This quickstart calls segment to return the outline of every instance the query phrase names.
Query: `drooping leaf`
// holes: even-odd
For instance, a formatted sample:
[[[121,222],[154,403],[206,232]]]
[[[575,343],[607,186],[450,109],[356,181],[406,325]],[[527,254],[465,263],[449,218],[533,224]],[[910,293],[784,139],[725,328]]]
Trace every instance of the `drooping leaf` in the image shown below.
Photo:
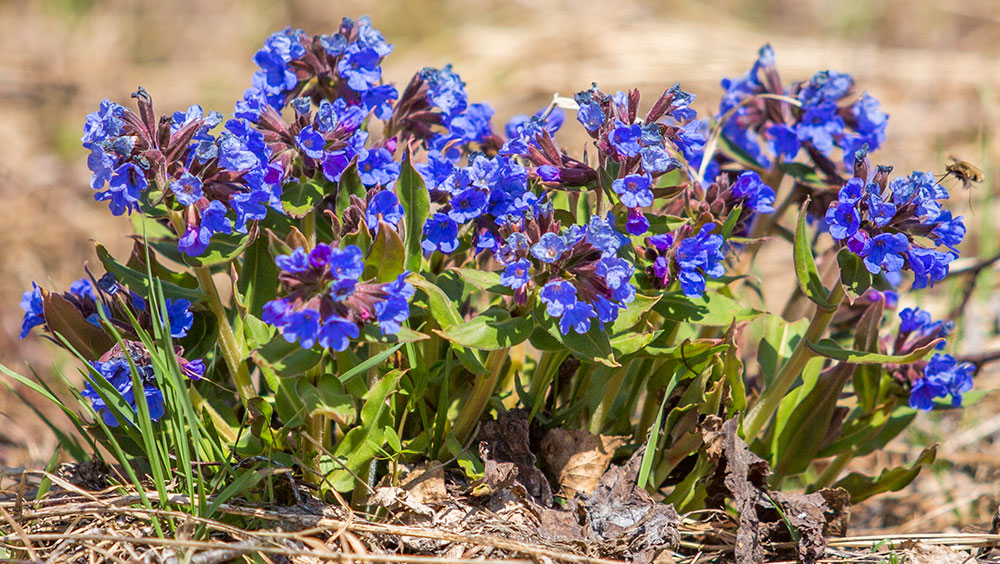
[[[392,425],[392,415],[387,397],[397,389],[399,380],[403,373],[398,370],[393,370],[376,383],[364,397],[365,401],[360,413],[361,425],[351,429],[338,444],[333,453],[336,457],[344,461],[345,470],[338,465],[331,463],[330,469],[334,470],[330,478],[333,487],[340,491],[347,491],[353,488],[355,484],[354,476],[365,474],[369,462],[375,458],[385,443],[385,428]]]
[[[831,339],[824,339],[816,343],[806,342],[807,346],[818,355],[837,360],[857,364],[908,364],[922,359],[932,352],[943,339],[937,339],[905,355],[890,355],[845,349]]]
[[[851,495],[851,504],[858,503],[868,498],[881,493],[900,490],[911,482],[919,473],[924,466],[933,462],[936,456],[937,445],[935,444],[921,452],[917,459],[904,466],[884,469],[877,477],[869,477],[854,471],[834,484],[834,487],[841,487],[847,490]]]
[[[611,335],[618,335],[636,325],[644,314],[654,307],[656,303],[660,300],[662,296],[648,297],[637,293],[634,300],[623,309],[619,311],[618,318],[613,322],[609,331]]]

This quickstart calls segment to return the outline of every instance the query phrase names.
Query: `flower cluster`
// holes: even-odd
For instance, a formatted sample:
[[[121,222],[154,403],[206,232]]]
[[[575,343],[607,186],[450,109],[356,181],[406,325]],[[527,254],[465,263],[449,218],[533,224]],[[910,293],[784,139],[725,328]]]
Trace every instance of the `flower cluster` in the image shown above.
[[[561,334],[584,333],[590,330],[595,319],[600,329],[617,318],[620,310],[635,299],[635,288],[630,281],[635,267],[617,255],[624,239],[607,220],[594,215],[586,226],[572,225],[564,228],[553,218],[551,206],[542,204],[532,213],[528,213],[517,219],[510,217],[500,230],[500,242],[494,256],[505,267],[500,276],[501,284],[515,290],[514,303],[524,305],[536,292],[549,317],[558,318]]]
[[[706,277],[718,278],[725,274],[723,247],[725,243],[721,235],[714,233],[715,224],[703,224],[696,234],[690,225],[686,225],[671,233],[656,235],[647,238],[646,258],[653,263],[647,268],[647,274],[656,288],[666,288],[673,280],[677,280],[683,293],[689,297],[697,297],[703,295],[706,289]]]
[[[405,280],[409,273],[405,272],[387,284],[361,280],[365,268],[360,247],[349,245],[342,249],[319,242],[310,252],[301,247],[275,259],[280,270],[279,279],[285,291],[284,297],[270,301],[264,307],[263,320],[279,328],[284,338],[290,343],[298,341],[303,348],[310,349],[317,343],[322,347],[338,351],[346,350],[352,339],[358,338],[363,328],[376,323],[382,335],[395,335],[410,315],[409,303],[415,288]]]
[[[117,344],[109,350],[98,360],[91,362],[96,377],[101,377],[114,387],[131,408],[134,413],[138,414],[137,397],[132,372],[132,365],[135,365],[137,379],[141,384],[149,416],[152,421],[158,421],[165,413],[165,405],[163,393],[157,386],[157,381],[148,351],[144,347],[141,342],[124,340],[124,347]],[[80,395],[90,400],[94,409],[108,426],[117,427],[120,423],[92,383],[88,382]],[[178,356],[178,361],[183,374],[193,381],[203,378],[205,367],[203,360],[189,361]]]
[[[774,53],[770,45],[764,45],[750,70],[742,77],[722,80],[724,92],[716,118],[723,122],[723,133],[728,140],[763,167],[770,167],[773,159],[791,161],[804,149],[813,161],[829,174],[837,170],[831,158],[835,148],[841,149],[847,167],[853,166],[856,151],[864,147],[873,152],[884,143],[888,115],[881,111],[879,102],[866,92],[856,99],[848,98],[855,83],[850,75],[827,70],[818,72],[808,81],[784,87],[776,70]],[[790,104],[766,95],[793,97],[797,104]],[[845,105],[847,99],[854,100]]]
[[[93,326],[102,327],[101,314],[122,333],[136,337],[129,318],[135,318],[143,329],[151,330],[153,317],[145,299],[118,282],[112,273],[107,273],[93,285],[90,279],[79,279],[71,284],[68,292],[58,294],[59,298],[72,306],[80,314],[80,318]],[[33,283],[32,290],[23,293],[20,304],[24,311],[20,339],[26,337],[35,326],[46,325],[45,301],[50,294]],[[189,300],[181,298],[166,298],[165,303],[172,338],[184,338],[193,324],[194,316],[190,309],[192,304]],[[121,292],[122,299],[114,298]]]
[[[865,266],[872,274],[897,273],[906,268],[914,273],[913,288],[922,288],[942,279],[948,274],[950,263],[958,257],[957,245],[963,240],[966,230],[961,217],[953,217],[950,211],[942,209],[940,201],[948,198],[948,191],[937,182],[932,173],[915,172],[907,177],[898,177],[888,182],[890,167],[878,167],[871,180],[867,180],[866,166],[856,166],[856,174],[840,188],[837,200],[829,205],[825,218],[831,236],[863,259]],[[921,241],[930,241],[933,245],[927,246]]]
[[[913,382],[910,392],[909,404],[913,409],[928,410],[933,409],[935,399],[951,396],[951,402],[954,407],[961,406],[964,393],[972,389],[975,366],[969,362],[960,362],[950,354],[936,354],[923,366],[922,377]]]
[[[155,121],[151,97],[142,88],[132,96],[137,99],[138,113],[105,99],[99,110],[87,116],[82,140],[84,147],[90,150],[88,165],[92,172],[91,185],[98,201],[107,201],[114,216],[132,212],[143,206],[154,206],[169,197],[176,207],[183,209],[185,229],[178,242],[179,250],[191,256],[201,255],[207,249],[213,234],[246,233],[248,222],[266,217],[267,205],[281,211],[281,170],[270,163],[270,151],[259,133],[249,129],[239,120],[230,120],[220,135],[214,136],[209,132],[222,122],[222,116],[214,111],[206,116],[200,106],[192,106],[188,111]],[[143,197],[153,187],[160,195],[144,202]]]

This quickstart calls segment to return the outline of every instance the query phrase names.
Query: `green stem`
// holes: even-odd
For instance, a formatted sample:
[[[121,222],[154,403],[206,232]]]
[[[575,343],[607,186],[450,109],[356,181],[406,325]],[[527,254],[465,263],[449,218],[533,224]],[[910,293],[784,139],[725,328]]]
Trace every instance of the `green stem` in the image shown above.
[[[211,271],[206,267],[192,267],[200,287],[205,294],[210,308],[217,319],[219,338],[218,342],[224,360],[237,388],[242,404],[246,407],[250,399],[257,396],[241,353],[241,349],[232,330],[226,311],[212,277]],[[184,233],[186,227],[181,213],[170,209],[169,215],[175,231],[179,237]]]
[[[503,368],[507,358],[507,348],[502,348],[490,352],[484,365],[489,374],[485,376],[476,378],[469,396],[461,410],[453,428],[453,432],[461,444],[465,444],[485,410],[503,374]]]
[[[808,361],[816,355],[807,347],[806,342],[816,343],[826,330],[836,311],[845,296],[841,283],[835,283],[828,300],[834,307],[828,311],[817,307],[804,336],[800,339],[788,360],[784,363],[776,376],[763,392],[754,406],[747,414],[743,422],[743,436],[748,444],[752,443],[776,411],[781,401],[799,376]]]
[[[854,457],[853,451],[847,451],[837,456],[830,462],[817,479],[816,482],[809,487],[809,491],[815,491],[827,487],[833,483],[846,466]]]
[[[536,364],[530,380],[529,389],[529,396],[532,402],[533,413],[544,399],[546,393],[554,377],[563,361],[568,355],[568,351],[553,352],[547,351],[543,351]]]
[[[593,434],[599,435],[604,426],[604,422],[622,387],[627,371],[627,366],[621,366],[614,370],[608,382],[601,399],[591,419],[589,431]]]

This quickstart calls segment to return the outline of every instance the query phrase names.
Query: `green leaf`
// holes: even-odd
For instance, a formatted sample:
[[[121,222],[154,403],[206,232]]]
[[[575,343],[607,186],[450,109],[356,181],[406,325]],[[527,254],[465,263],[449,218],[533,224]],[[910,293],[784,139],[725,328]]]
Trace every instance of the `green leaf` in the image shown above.
[[[618,317],[611,326],[610,330],[610,334],[617,335],[635,326],[640,320],[644,314],[654,307],[657,302],[661,299],[662,295],[658,295],[654,297],[648,297],[637,293],[634,300],[623,310],[619,311]]]
[[[384,429],[393,424],[390,403],[385,400],[397,389],[402,372],[398,370],[393,370],[375,384],[365,396],[365,402],[360,412],[361,424],[350,430],[338,444],[333,454],[338,458],[343,459],[345,468],[336,469],[329,478],[335,489],[342,491],[353,489],[355,482],[354,476],[364,473],[370,461],[375,458],[385,443]]]
[[[753,319],[765,313],[756,310],[744,307],[732,299],[716,292],[707,292],[704,296],[692,298],[687,297],[680,293],[667,293],[662,295],[660,300],[653,306],[653,310],[665,318],[674,321],[688,323],[693,323],[704,326],[727,327],[735,321],[743,321]]]
[[[841,487],[847,490],[851,495],[851,503],[855,504],[875,495],[886,492],[900,490],[911,482],[919,473],[923,466],[927,465],[935,460],[937,445],[933,445],[921,452],[917,459],[905,466],[882,470],[878,477],[872,477],[853,472],[835,483],[833,487]]]
[[[85,359],[93,361],[97,359],[114,345],[114,341],[103,329],[92,324],[86,320],[78,309],[61,295],[42,289],[43,316],[46,324],[50,330],[63,336]]]
[[[725,240],[729,240],[733,230],[739,220],[742,210],[742,205],[738,205],[737,207],[730,211],[720,231],[720,233]]]
[[[340,382],[345,384],[355,377],[359,375],[363,374],[372,368],[381,364],[387,360],[393,354],[403,346],[403,343],[399,343],[373,356],[345,371],[338,376]]]
[[[364,186],[361,181],[357,167],[357,160],[355,159],[350,164],[342,173],[339,183],[336,200],[336,212],[338,217],[343,219],[345,210],[350,206],[350,196],[354,195],[364,200],[366,193]]]
[[[278,269],[270,252],[268,239],[264,237],[258,237],[246,250],[239,279],[237,283],[237,288],[243,297],[243,302],[249,313],[257,317],[261,317],[264,304],[276,297],[278,281]]]
[[[285,184],[282,188],[282,202],[284,209],[289,216],[297,219],[305,216],[318,206],[325,196],[325,188],[315,181],[309,180],[304,182],[292,183]]]
[[[544,329],[554,339],[570,350],[577,358],[591,362],[595,362],[612,367],[621,366],[616,360],[607,334],[597,328],[595,323],[587,333],[581,334],[571,331],[567,336],[561,333],[558,326],[558,320],[547,315],[541,306],[537,306],[534,311],[534,316],[538,325]],[[527,333],[530,335],[530,328]]]
[[[382,334],[380,329],[373,325],[367,324],[362,328],[360,337],[369,342],[385,344],[412,343],[429,339],[429,336],[423,333],[415,331],[406,327],[401,327],[397,333],[393,334]]]
[[[806,222],[808,199],[802,206],[799,215],[793,245],[794,267],[799,288],[802,292],[806,296],[819,307],[826,310],[831,310],[834,306],[829,305],[828,298],[829,292],[824,286],[818,273],[809,239]]]
[[[807,346],[818,355],[837,360],[854,364],[870,365],[885,364],[908,364],[922,359],[935,349],[938,344],[944,340],[939,338],[905,355],[898,356],[845,349],[831,339],[824,339],[816,343],[806,342]]]
[[[149,299],[151,292],[146,271],[141,272],[123,265],[111,256],[103,245],[93,241],[98,257],[105,269],[115,275],[117,280],[142,296]],[[164,296],[176,299],[180,298],[189,300],[193,304],[203,301],[204,295],[200,289],[182,287],[167,281],[161,281]]]
[[[320,362],[322,354],[318,348],[304,349],[297,343],[289,343],[280,335],[275,335],[268,344],[250,353],[251,360],[263,370],[268,370],[280,376],[296,376],[301,375]]]
[[[841,283],[850,299],[851,303],[870,288],[872,283],[872,276],[865,266],[861,257],[853,253],[849,249],[844,248],[837,254],[837,259],[841,275]]]
[[[406,251],[405,269],[415,272],[420,271],[422,256],[421,242],[423,226],[429,214],[430,208],[430,202],[429,193],[422,177],[412,166],[410,153],[408,150],[401,166],[400,174],[396,184],[396,190],[405,213],[404,219]]]
[[[500,283],[500,274],[496,272],[490,272],[468,268],[453,268],[452,271],[456,272],[463,281],[472,286],[478,289],[492,293],[513,296],[513,290],[505,286]]]
[[[320,379],[318,386],[314,386],[305,379],[300,379],[296,384],[296,390],[309,415],[322,415],[332,419],[339,424],[350,425],[354,423],[357,417],[357,410],[352,396],[345,391],[344,387],[335,375],[325,374]]]
[[[441,328],[446,330],[465,322],[450,298],[440,287],[415,274],[408,279],[411,283],[428,295],[428,305],[431,315]],[[488,376],[489,372],[475,353],[453,342],[453,349],[456,355],[465,367],[475,374]]]
[[[499,307],[494,307],[483,312],[466,322],[452,325],[441,330],[433,330],[439,335],[449,341],[460,346],[484,350],[494,350],[511,347],[521,343],[528,339],[533,327],[532,319],[523,317],[511,318],[509,312]]]
[[[657,335],[657,333],[649,331],[640,332],[634,331],[627,331],[620,335],[611,339],[610,341],[614,354],[620,358],[640,351],[650,344]]]
[[[757,360],[765,380],[766,385],[770,385],[770,381],[777,373],[780,368],[791,355],[793,350],[805,333],[810,322],[809,319],[803,319],[793,322],[789,322],[777,315],[768,315],[754,322],[755,326],[759,324],[762,337],[757,348]]]
[[[402,241],[396,231],[379,218],[379,227],[378,232],[370,248],[365,264],[364,279],[374,279],[379,283],[387,283],[395,280],[405,270],[404,266],[405,252]]]

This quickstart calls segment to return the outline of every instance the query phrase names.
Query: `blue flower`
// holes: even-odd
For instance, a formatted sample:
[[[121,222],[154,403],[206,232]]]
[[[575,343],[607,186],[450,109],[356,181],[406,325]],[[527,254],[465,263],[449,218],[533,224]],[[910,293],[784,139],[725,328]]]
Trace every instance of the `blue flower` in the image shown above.
[[[626,227],[628,233],[634,236],[638,236],[647,232],[650,226],[649,222],[642,211],[637,208],[631,208],[628,212]]]
[[[178,250],[189,256],[200,256],[209,246],[212,233],[208,228],[203,225],[193,224],[188,224],[185,233],[178,239]]]
[[[883,227],[889,224],[895,216],[897,209],[895,205],[891,202],[885,202],[876,194],[870,194],[866,200],[868,211],[869,220],[877,227]]]
[[[390,102],[398,99],[398,90],[392,85],[383,85],[370,88],[362,93],[362,101],[365,107],[377,118],[381,120],[386,121],[392,117],[392,106]]]
[[[748,171],[742,173],[732,187],[733,195],[739,198],[745,199],[749,208],[759,213],[770,213],[774,211],[773,204],[776,196],[774,190],[765,184],[757,173],[752,171]]]
[[[217,200],[213,200],[209,204],[201,213],[201,224],[203,228],[207,229],[212,233],[217,233],[230,234],[233,230],[232,222],[226,216],[226,208],[223,203]]]
[[[414,165],[416,169],[421,175],[430,190],[439,189],[444,182],[455,172],[455,166],[453,162],[447,158],[439,151],[430,151],[427,156],[428,162]]]
[[[610,212],[608,219],[602,218],[595,214],[591,216],[586,228],[586,241],[591,245],[601,251],[603,257],[615,257],[619,248],[626,242],[626,238],[615,230],[610,220]]]
[[[457,194],[450,200],[451,208],[448,212],[448,217],[458,223],[465,223],[483,214],[487,206],[487,193],[479,189],[473,187],[462,191]]]
[[[901,233],[883,233],[868,239],[861,252],[865,266],[873,274],[878,274],[884,269],[889,272],[893,272],[901,270],[905,263],[903,255],[909,248],[909,241],[906,235]]]
[[[825,155],[829,155],[835,145],[835,140],[844,133],[845,125],[838,113],[838,108],[834,102],[824,102],[817,106],[807,108],[796,127],[796,134],[799,142],[810,142],[814,147]]]
[[[927,377],[926,372],[924,377],[914,382],[910,391],[909,404],[912,409],[917,409],[927,411],[933,409],[934,405],[933,400],[938,397],[945,397],[947,394],[947,386],[937,378]]]
[[[828,225],[831,236],[837,240],[842,240],[852,236],[859,230],[861,220],[860,215],[855,207],[853,203],[835,203],[826,211],[825,220]]]
[[[384,300],[375,304],[375,309],[380,331],[384,335],[393,335],[399,332],[404,322],[408,319],[410,311],[408,302],[414,293],[414,287],[405,280],[410,273],[407,271],[399,275],[396,280],[383,286],[386,296]]]
[[[291,305],[287,301],[280,299],[268,301],[263,307],[261,319],[266,323],[276,326],[280,326],[284,325],[288,314],[291,313]]]
[[[358,161],[358,172],[363,183],[367,186],[381,185],[382,186],[390,186],[396,179],[399,175],[401,167],[400,163],[394,162],[391,153],[386,149],[382,147],[368,150],[366,155]]]
[[[230,198],[230,204],[236,212],[237,217],[235,228],[237,232],[244,233],[247,231],[247,222],[251,220],[260,220],[266,217],[267,209],[264,204],[270,202],[270,195],[264,190],[256,190],[246,193],[239,193],[233,194]]]
[[[706,284],[705,275],[718,278],[726,272],[723,263],[724,256],[721,250],[724,243],[723,237],[712,233],[715,229],[715,224],[704,224],[697,235],[688,237],[680,242],[677,252],[677,260],[680,270],[678,277],[682,290],[686,296],[695,297],[704,295]]]
[[[798,92],[798,97],[805,107],[818,105],[824,103],[833,103],[847,95],[854,83],[853,79],[850,75],[828,70],[815,73],[808,83]]]
[[[138,413],[138,407],[136,401],[130,364],[124,355],[113,357],[107,361],[95,361],[90,364],[97,373],[116,389],[125,401],[132,409],[133,413]],[[152,366],[140,364],[136,361],[137,376],[143,387],[143,394],[151,421],[158,421],[165,413],[165,405],[162,393],[155,385],[155,377]],[[88,382],[81,395],[90,400],[94,409],[109,427],[118,427],[120,423],[91,384]]]
[[[69,288],[69,292],[72,294],[82,298],[88,298],[96,302],[99,299],[94,291],[90,281],[85,278],[74,281]]]
[[[493,108],[485,103],[470,104],[464,112],[450,119],[447,124],[449,132],[467,143],[474,142],[481,142],[492,135],[491,119],[494,113]]]
[[[680,163],[668,153],[663,146],[658,144],[644,147],[640,150],[642,169],[648,173],[664,173],[679,167]]]
[[[202,183],[201,179],[185,171],[179,179],[170,183],[170,189],[174,194],[177,201],[184,206],[192,205],[203,197],[202,187]]]
[[[547,232],[542,235],[537,243],[532,246],[530,251],[533,256],[542,262],[550,264],[559,259],[568,249],[566,241],[556,233]]]
[[[142,170],[132,163],[125,163],[116,169],[110,179],[108,190],[94,194],[96,201],[109,201],[109,207],[113,215],[118,215],[138,209],[138,203],[142,192],[148,187],[148,182]]]
[[[309,256],[303,248],[299,247],[294,250],[290,255],[280,255],[275,258],[275,264],[280,268],[286,272],[293,273],[299,273],[304,272],[310,269]]]
[[[901,321],[899,328],[900,333],[908,333],[921,330],[928,326],[932,323],[932,318],[929,312],[916,308],[905,308],[898,313]]]
[[[962,242],[966,233],[966,228],[964,224],[962,216],[954,218],[949,210],[943,210],[939,216],[934,221],[937,225],[932,232],[932,234],[939,245],[943,245],[954,251],[956,246]]]
[[[577,290],[572,284],[566,281],[559,280],[547,283],[539,293],[539,297],[542,303],[546,304],[546,312],[553,317],[560,317],[568,307],[570,307],[577,302]]]
[[[123,115],[125,111],[124,107],[105,98],[101,103],[98,111],[89,114],[86,118],[84,128],[84,134],[81,140],[84,147],[90,149],[110,139],[116,138],[122,134],[124,124]]]
[[[355,245],[349,245],[342,249],[331,248],[329,263],[330,270],[335,279],[350,279],[357,280],[362,276],[364,269],[363,254],[360,248]]]
[[[609,133],[609,141],[619,154],[626,157],[633,157],[639,154],[641,147],[639,141],[642,134],[642,127],[638,124],[633,124],[629,125],[617,120],[616,120],[614,129]]]
[[[622,204],[629,208],[634,208],[650,206],[653,202],[653,194],[651,189],[652,177],[648,174],[631,174],[613,181],[612,188],[615,193],[619,194]]]
[[[382,56],[374,49],[364,47],[361,43],[355,43],[348,46],[337,65],[337,71],[339,75],[347,80],[347,86],[356,92],[363,92],[376,85],[381,78],[381,70],[380,63]]]
[[[106,152],[101,146],[94,146],[88,158],[88,167],[92,172],[90,184],[93,189],[98,190],[102,189],[109,181],[117,165],[118,158],[112,153]]]
[[[578,301],[565,307],[559,320],[559,325],[560,331],[563,335],[567,335],[572,331],[582,334],[586,333],[591,328],[591,319],[598,316],[592,305],[581,301]]]
[[[521,288],[528,284],[531,279],[530,271],[531,267],[531,263],[527,258],[522,258],[508,265],[500,276],[500,281],[502,285],[516,290]]]
[[[423,239],[421,245],[424,252],[430,253],[436,250],[446,254],[453,252],[458,248],[458,224],[447,215],[442,213],[436,213],[426,221],[423,228]]]
[[[930,286],[946,277],[949,271],[949,264],[958,257],[956,253],[940,251],[914,246],[907,251],[908,264],[914,274],[913,289],[918,289]]]
[[[317,340],[322,347],[338,351],[343,351],[348,347],[350,340],[359,336],[359,329],[356,324],[346,319],[335,316],[330,316],[324,321]]]
[[[766,132],[769,139],[769,144],[771,152],[787,161],[793,160],[798,153],[801,147],[795,130],[784,124],[775,124],[767,128]]]
[[[465,84],[458,75],[452,71],[452,67],[450,64],[440,69],[426,68],[421,71],[421,76],[428,86],[427,95],[428,102],[437,107],[447,116],[455,116],[461,113],[467,106],[467,95],[465,91]]]
[[[299,341],[301,347],[307,349],[312,348],[316,341],[320,328],[318,313],[312,310],[306,310],[290,313],[285,318],[285,323],[282,329],[282,334],[287,342],[292,343]]]
[[[295,138],[297,146],[309,157],[313,159],[318,159],[322,158],[326,141],[322,135],[310,125],[304,127]]]
[[[864,195],[865,189],[864,183],[860,178],[852,177],[838,190],[838,201],[841,203],[854,204],[861,200]]]
[[[377,233],[380,215],[385,223],[395,228],[404,217],[404,208],[399,204],[398,199],[394,193],[388,190],[384,190],[374,195],[368,204],[366,212],[366,225]]]
[[[581,92],[575,95],[575,99],[578,105],[577,116],[577,120],[590,132],[594,132],[598,130],[605,121],[605,115],[599,104],[593,100],[590,92]]]
[[[22,322],[21,332],[19,338],[23,339],[27,336],[32,328],[45,323],[43,302],[40,288],[33,282],[31,291],[23,292],[20,305],[25,312]]]
[[[193,314],[190,310],[191,302],[185,299],[175,299],[167,298],[165,305],[167,310],[169,323],[172,337],[179,338],[186,336],[193,323],[194,318]]]

